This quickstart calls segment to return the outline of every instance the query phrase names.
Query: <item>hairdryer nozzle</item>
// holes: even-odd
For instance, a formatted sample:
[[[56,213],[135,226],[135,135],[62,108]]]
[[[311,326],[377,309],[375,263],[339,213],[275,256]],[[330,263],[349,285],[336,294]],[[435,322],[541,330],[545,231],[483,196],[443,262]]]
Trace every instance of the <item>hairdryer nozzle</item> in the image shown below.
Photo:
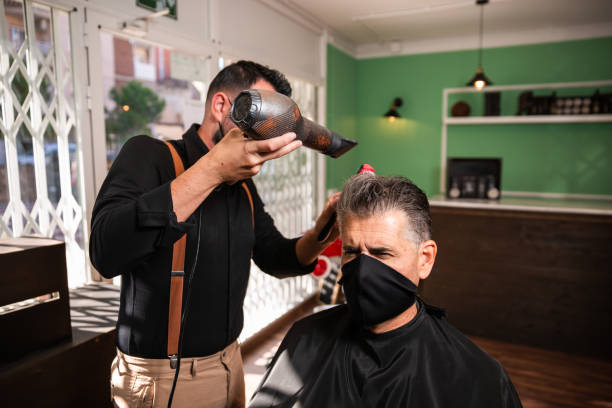
[[[339,145],[334,151],[329,153],[330,156],[334,158],[338,158],[339,157],[357,145],[357,142],[353,140],[344,138],[334,133],[334,135],[338,136],[339,140]]]

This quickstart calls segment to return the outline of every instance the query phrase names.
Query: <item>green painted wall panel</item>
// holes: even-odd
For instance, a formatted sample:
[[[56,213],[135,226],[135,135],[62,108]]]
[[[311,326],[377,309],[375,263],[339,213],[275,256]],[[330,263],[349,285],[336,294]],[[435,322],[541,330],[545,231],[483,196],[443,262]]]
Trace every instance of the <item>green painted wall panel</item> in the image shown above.
[[[357,139],[356,119],[357,115],[356,107],[357,81],[357,60],[328,44],[327,59],[327,98],[326,102],[327,118],[327,126],[346,138]],[[340,189],[347,174],[351,174],[352,169],[357,161],[355,148],[338,159],[326,158],[326,175],[328,188]]]
[[[502,189],[513,191],[548,192],[583,194],[611,194],[612,174],[611,160],[612,156],[612,124],[559,124],[515,125],[455,126],[448,140],[448,155],[456,157],[502,157]]]
[[[400,174],[411,178],[431,196],[439,191],[442,89],[462,86],[474,74],[477,53],[473,50],[358,60],[343,61],[344,70],[356,71],[353,88],[333,83],[344,74],[337,67],[328,74],[328,100],[356,100],[355,111],[356,138],[360,144],[351,155],[330,169],[332,177],[328,177],[328,186],[337,188],[364,161],[372,164],[380,174]],[[502,186],[504,190],[586,194],[612,194],[612,123],[600,124],[558,124],[451,126],[448,135],[448,155],[463,157],[503,157]],[[597,39],[487,49],[483,52],[485,73],[498,85],[603,80],[612,79],[612,37]],[[398,110],[404,119],[390,123],[381,117],[396,96],[404,98],[404,105]],[[472,115],[481,115],[482,109],[481,94],[460,96],[472,105]],[[517,108],[516,95],[503,95],[503,114],[515,114]],[[335,125],[337,115],[330,111],[328,106],[328,124]],[[339,53],[330,45],[329,54]],[[350,109],[345,109],[342,115],[350,115]]]

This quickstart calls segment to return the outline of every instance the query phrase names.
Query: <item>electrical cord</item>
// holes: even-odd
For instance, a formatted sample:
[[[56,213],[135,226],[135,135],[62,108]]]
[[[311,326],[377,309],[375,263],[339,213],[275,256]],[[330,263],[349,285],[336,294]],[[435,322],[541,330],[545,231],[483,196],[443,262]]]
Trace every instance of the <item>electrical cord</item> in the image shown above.
[[[171,408],[175,389],[179,373],[182,353],[182,345],[185,322],[188,315],[190,304],[190,298],[192,286],[192,281],[197,263],[199,253],[200,245],[201,221],[201,206],[198,210],[198,217],[197,240],[195,258],[187,283],[187,293],[185,303],[185,309],[182,314],[179,332],[179,342],[177,359],[177,363],[173,380],[173,382],[169,397],[168,408]]]

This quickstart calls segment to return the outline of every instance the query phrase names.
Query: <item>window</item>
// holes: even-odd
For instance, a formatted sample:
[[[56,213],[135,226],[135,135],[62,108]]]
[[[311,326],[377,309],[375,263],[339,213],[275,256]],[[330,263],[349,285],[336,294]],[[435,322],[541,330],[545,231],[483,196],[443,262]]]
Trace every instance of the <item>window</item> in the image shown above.
[[[125,142],[131,137],[141,134],[146,134],[162,140],[179,139],[192,123],[201,123],[204,113],[205,92],[208,75],[207,63],[203,57],[187,55],[161,46],[146,44],[101,31],[100,35],[103,66],[103,81],[107,158],[108,168]]]

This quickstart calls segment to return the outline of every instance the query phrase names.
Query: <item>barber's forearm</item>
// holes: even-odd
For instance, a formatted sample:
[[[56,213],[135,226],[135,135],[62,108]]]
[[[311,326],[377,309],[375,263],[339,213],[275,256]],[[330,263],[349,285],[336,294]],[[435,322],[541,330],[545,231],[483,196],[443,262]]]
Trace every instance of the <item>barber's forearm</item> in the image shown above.
[[[111,205],[96,214],[92,224],[89,250],[92,263],[105,278],[111,278],[127,270],[141,259],[151,254],[156,248],[156,244],[159,238],[159,230],[152,228],[140,228],[136,221],[138,217],[135,202]]]
[[[211,162],[205,156],[173,181],[170,184],[173,208],[176,215],[178,223],[186,220],[222,181],[215,170]]]
[[[300,264],[303,266],[309,265],[317,259],[320,254],[329,244],[328,242],[321,242],[317,240],[317,235],[313,229],[310,229],[296,242],[296,255]]]

